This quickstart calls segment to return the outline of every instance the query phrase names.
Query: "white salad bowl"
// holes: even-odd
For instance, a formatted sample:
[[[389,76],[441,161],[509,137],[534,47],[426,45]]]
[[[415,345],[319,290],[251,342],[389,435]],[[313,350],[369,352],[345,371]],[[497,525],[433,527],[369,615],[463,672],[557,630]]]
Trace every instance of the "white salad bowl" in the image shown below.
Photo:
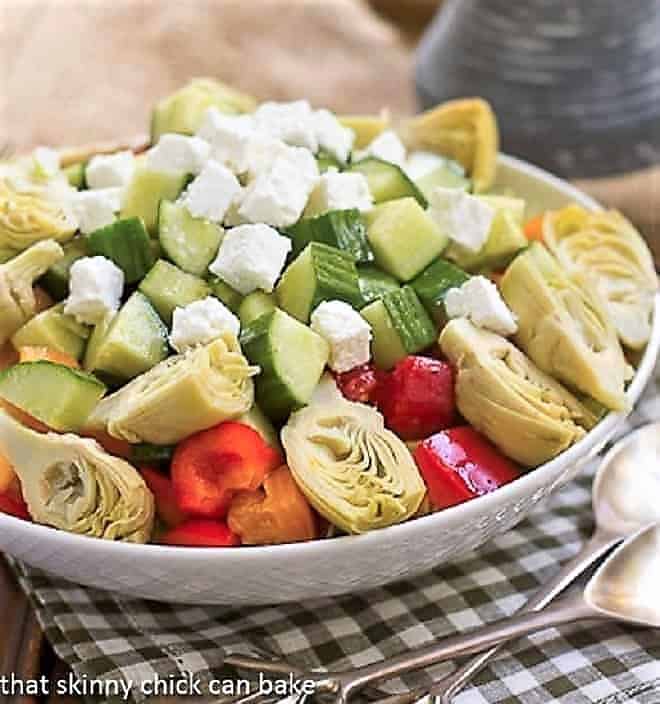
[[[490,494],[440,512],[367,534],[295,544],[240,548],[187,548],[117,543],[67,533],[0,514],[0,549],[31,565],[80,584],[119,592],[125,595],[171,602],[247,605],[295,601],[360,591],[416,575],[457,558],[517,524],[553,491],[572,479],[615,433],[627,415],[623,412],[608,414],[591,432],[561,455]],[[544,171],[512,157],[500,155],[497,188],[510,188],[528,201],[530,214],[576,201],[591,210],[599,208],[597,203],[565,182]],[[656,300],[652,337],[627,393],[630,406],[635,403],[653,373],[660,346],[660,295]]]

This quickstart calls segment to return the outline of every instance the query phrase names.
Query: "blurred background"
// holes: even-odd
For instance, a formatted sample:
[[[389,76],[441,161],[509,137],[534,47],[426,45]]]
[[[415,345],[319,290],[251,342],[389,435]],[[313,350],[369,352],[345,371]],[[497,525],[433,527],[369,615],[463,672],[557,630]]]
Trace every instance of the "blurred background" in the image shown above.
[[[376,112],[386,105],[396,114],[406,114],[456,96],[481,95],[492,102],[500,120],[504,151],[526,158],[570,179],[591,179],[585,186],[596,196],[623,210],[653,236],[660,220],[660,178],[654,166],[660,162],[660,2],[656,0],[345,0],[0,0],[2,94],[0,98],[0,144],[9,141],[19,151],[38,144],[68,145],[108,139],[124,139],[146,131],[152,104],[194,76],[214,76],[258,97],[281,99],[307,97],[313,103],[345,113]]]

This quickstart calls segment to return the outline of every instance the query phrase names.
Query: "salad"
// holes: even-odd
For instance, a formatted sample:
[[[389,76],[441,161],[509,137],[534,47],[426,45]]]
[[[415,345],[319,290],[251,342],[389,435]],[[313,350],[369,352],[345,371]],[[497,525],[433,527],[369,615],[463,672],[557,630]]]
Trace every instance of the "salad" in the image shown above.
[[[0,167],[0,510],[24,519],[99,539],[187,546],[267,545],[362,533],[395,524],[485,495],[560,454],[587,433],[606,412],[626,407],[625,387],[649,338],[657,279],[650,253],[637,230],[618,212],[590,212],[577,205],[529,216],[526,203],[514,193],[495,193],[498,127],[490,105],[479,99],[454,100],[395,126],[388,116],[337,116],[306,101],[261,102],[210,79],[195,80],[154,107],[149,145],[142,149],[76,155],[41,147]]]

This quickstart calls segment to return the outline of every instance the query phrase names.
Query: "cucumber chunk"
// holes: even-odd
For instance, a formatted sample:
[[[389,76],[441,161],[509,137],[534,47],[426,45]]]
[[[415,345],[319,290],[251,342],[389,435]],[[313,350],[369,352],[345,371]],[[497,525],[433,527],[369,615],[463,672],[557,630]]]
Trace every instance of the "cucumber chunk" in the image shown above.
[[[444,306],[444,300],[447,293],[451,288],[459,287],[469,279],[469,274],[444,259],[437,259],[411,282],[410,284],[431,316],[440,327],[447,322],[447,318]]]
[[[317,166],[321,174],[332,168],[339,170],[343,170],[345,168],[345,164],[328,152],[320,151],[316,155]]]
[[[89,328],[77,322],[73,316],[64,314],[62,305],[56,305],[38,314],[18,330],[11,339],[13,346],[17,349],[24,346],[44,346],[80,360],[83,355],[90,332]]]
[[[276,308],[276,303],[275,296],[261,291],[255,291],[245,297],[239,307],[238,312],[241,323],[244,327],[262,315],[270,312]]]
[[[200,276],[205,275],[209,265],[215,257],[224,233],[221,227],[205,219],[193,217],[184,205],[167,201],[162,201],[159,208],[158,219],[158,234],[164,255],[183,270],[189,273]]]
[[[277,304],[284,310],[302,322],[307,322],[311,313],[320,302],[330,300],[342,300],[359,309],[363,303],[359,287],[357,269],[352,256],[336,248],[317,242],[312,242],[305,249],[286,269],[276,289]]]
[[[188,180],[188,175],[174,172],[155,171],[139,165],[135,171],[132,178],[125,191],[120,215],[121,220],[132,217],[140,217],[149,232],[155,235],[157,227],[159,204],[161,200],[175,200],[184,188]]]
[[[218,278],[213,278],[209,283],[211,293],[228,307],[232,312],[237,313],[239,309],[240,305],[243,300],[243,296],[232,288],[225,282]]]
[[[399,282],[392,276],[386,273],[374,266],[367,265],[358,267],[358,280],[360,289],[363,299],[365,305],[377,300],[387,293],[399,288]]]
[[[95,230],[87,236],[87,243],[90,254],[103,256],[111,260],[124,272],[125,280],[129,285],[140,281],[151,268],[154,262],[154,257],[149,237],[141,219],[137,217],[131,217],[126,219],[118,220],[105,227]]]
[[[65,174],[70,185],[78,190],[82,190],[86,187],[85,174],[85,170],[86,166],[85,162],[80,162],[78,163],[69,165],[63,169],[64,174]]]
[[[236,422],[245,424],[257,431],[266,443],[275,449],[281,449],[278,434],[270,420],[255,403],[252,407],[245,415],[239,417]]]
[[[164,465],[170,463],[173,455],[175,447],[170,445],[158,445],[147,443],[140,443],[131,446],[131,460],[134,465]]]
[[[68,242],[63,244],[64,256],[49,268],[39,282],[52,298],[59,301],[64,300],[69,294],[69,285],[70,271],[71,267],[75,261],[88,255],[87,241],[85,237],[78,237]]]
[[[413,198],[401,198],[376,206],[367,215],[367,230],[368,238],[376,257],[377,264],[383,269],[402,281],[408,281],[416,276],[437,257],[447,246],[448,238],[434,221]]]
[[[465,176],[465,171],[458,163],[451,160],[447,160],[444,165],[440,166],[429,173],[414,181],[428,200],[436,187],[449,188],[456,188],[471,192],[473,187],[470,179]]]
[[[44,423],[50,428],[63,432],[75,432],[82,428],[89,415],[106,391],[106,386],[93,376],[66,366],[47,361],[36,361],[17,364],[4,371],[0,376],[0,397]]]
[[[240,338],[242,349],[251,363],[259,365],[261,373],[256,379],[256,395],[259,405],[270,418],[277,421],[284,420],[291,411],[306,404],[310,399],[328,361],[329,351],[328,345],[323,338],[306,326],[280,309],[260,316],[243,330]]]
[[[352,255],[357,263],[367,263],[374,260],[374,255],[367,241],[365,224],[359,210],[355,209],[330,211],[314,217],[304,217],[294,225],[286,229],[285,234],[289,236],[293,243],[292,253],[294,258],[311,242],[320,242],[339,249]]]
[[[147,297],[162,319],[169,325],[171,321],[173,312],[176,307],[183,307],[195,301],[207,297],[211,291],[208,283],[198,277],[187,273],[175,266],[161,259],[157,261],[139,286],[139,290]]]
[[[144,295],[136,290],[113,318],[107,318],[96,326],[90,340],[84,362],[85,370],[107,374],[116,379],[131,379],[147,371],[166,358],[168,354],[167,330],[157,313]]]
[[[370,157],[359,161],[351,165],[349,170],[362,173],[367,179],[371,193],[376,204],[382,203],[387,201],[409,197],[415,198],[422,208],[426,208],[428,204],[426,199],[421,191],[399,166],[376,158]]]
[[[371,324],[373,337],[373,352],[376,365],[387,370],[409,354],[414,354],[431,346],[436,341],[437,333],[434,325],[413,289],[409,285],[388,293],[362,310],[361,314]]]

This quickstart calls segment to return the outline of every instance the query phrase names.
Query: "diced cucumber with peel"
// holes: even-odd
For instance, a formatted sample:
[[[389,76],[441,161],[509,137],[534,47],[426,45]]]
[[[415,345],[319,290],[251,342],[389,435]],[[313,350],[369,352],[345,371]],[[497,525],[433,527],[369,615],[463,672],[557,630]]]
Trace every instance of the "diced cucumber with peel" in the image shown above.
[[[367,215],[367,229],[368,239],[375,254],[378,266],[401,281],[409,281],[426,268],[447,247],[448,237],[420,205],[412,198],[403,198],[387,202],[373,208]]]
[[[86,187],[85,176],[85,171],[86,165],[83,161],[78,163],[72,164],[64,168],[63,171],[70,185],[78,190],[82,190]]]
[[[372,326],[374,362],[381,368],[389,369],[406,356],[419,352],[429,347],[437,340],[437,330],[414,291],[409,285],[391,292],[362,309],[361,314]]]
[[[444,259],[439,258],[409,283],[437,325],[441,326],[448,322],[444,306],[444,300],[448,291],[453,288],[459,287],[470,278],[466,272]]]
[[[147,297],[162,319],[169,325],[171,321],[173,312],[176,307],[183,307],[197,300],[203,299],[211,293],[211,289],[208,283],[200,278],[185,272],[174,265],[161,259],[157,261],[139,286],[139,290]]]
[[[152,234],[156,234],[157,230],[158,213],[160,201],[165,200],[175,200],[183,190],[189,179],[187,174],[172,172],[156,171],[139,165],[135,171],[131,180],[126,188],[120,213],[120,218],[140,217],[148,231]]]
[[[273,425],[257,404],[253,404],[252,408],[245,414],[237,419],[237,422],[247,425],[257,431],[266,443],[275,449],[280,449],[280,443],[278,434]]]
[[[339,249],[352,255],[357,263],[366,263],[374,260],[374,255],[367,240],[365,224],[360,211],[355,209],[329,211],[318,216],[301,218],[295,225],[288,228],[284,233],[291,238],[293,245],[292,254],[294,258],[311,242],[320,242]]]
[[[118,220],[105,227],[95,230],[87,236],[87,245],[90,255],[97,255],[105,257],[114,262],[124,273],[126,283],[132,284],[141,280],[154,264],[154,258],[150,240],[142,220],[138,216],[125,219]]]
[[[106,374],[116,379],[131,379],[147,371],[168,356],[167,329],[148,299],[137,290],[115,315],[107,318],[96,326],[89,343],[84,364],[86,370]]]
[[[490,205],[497,211],[508,211],[516,222],[522,226],[525,220],[526,203],[524,199],[510,196],[498,195],[479,195],[478,198],[484,202]]]
[[[363,299],[365,305],[377,300],[390,291],[397,290],[400,286],[398,280],[392,276],[372,265],[364,265],[358,267],[358,280],[360,289]]]
[[[82,428],[89,415],[106,391],[104,384],[91,375],[63,365],[43,360],[17,364],[0,373],[0,397],[55,430],[62,432],[75,432]]]
[[[77,237],[62,245],[64,252],[64,256],[52,265],[40,280],[40,284],[55,300],[60,301],[65,299],[69,293],[69,287],[70,269],[74,262],[88,255],[87,241],[86,237]]]
[[[215,257],[224,233],[221,227],[214,223],[202,218],[196,218],[192,216],[185,205],[168,201],[162,201],[159,208],[158,221],[158,234],[164,255],[183,270],[189,273],[199,276],[205,275],[209,265]]]
[[[261,367],[261,373],[256,378],[256,396],[259,405],[271,420],[282,421],[295,409],[305,405],[309,400],[322,374],[329,357],[329,347],[324,339],[308,327],[280,309],[260,316],[243,329],[240,338],[242,348],[249,361]]]
[[[426,208],[428,204],[426,199],[422,192],[400,167],[392,163],[371,157],[358,161],[350,166],[351,171],[362,173],[367,180],[375,204],[379,204],[387,201],[409,197],[415,198],[422,208]]]
[[[266,313],[273,311],[276,307],[276,303],[275,296],[261,291],[255,291],[245,297],[239,307],[238,312],[242,327],[249,325],[254,320]]]
[[[345,164],[338,160],[335,156],[324,151],[321,151],[315,155],[318,167],[320,173],[324,173],[329,169],[341,170],[345,168]]]
[[[359,287],[357,268],[352,256],[336,248],[314,241],[288,266],[276,288],[276,295],[279,307],[302,322],[307,322],[313,309],[324,300],[343,300],[359,310],[362,304],[362,298]]]
[[[47,309],[31,319],[14,334],[11,339],[13,346],[17,349],[24,346],[44,346],[48,348],[68,355],[78,360],[82,358],[90,332],[89,328],[77,322],[73,316],[68,315],[63,312],[62,304]]]
[[[131,461],[136,465],[166,465],[170,463],[176,447],[169,445],[157,445],[149,443],[139,443],[131,446]]]
[[[237,313],[239,309],[240,305],[243,300],[243,295],[233,289],[225,282],[218,278],[213,278],[208,283],[212,294],[217,298],[233,312]]]
[[[472,183],[470,179],[466,177],[464,169],[458,164],[448,159],[444,165],[440,166],[416,180],[415,182],[428,200],[436,187],[461,189],[468,192],[472,192]]]

